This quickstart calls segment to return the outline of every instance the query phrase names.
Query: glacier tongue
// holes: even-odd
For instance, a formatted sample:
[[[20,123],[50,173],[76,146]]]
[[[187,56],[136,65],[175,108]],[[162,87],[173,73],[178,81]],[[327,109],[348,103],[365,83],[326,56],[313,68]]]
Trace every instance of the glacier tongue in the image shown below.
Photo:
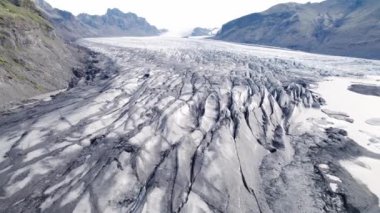
[[[327,72],[333,72],[328,68],[320,69],[308,57],[294,60],[300,53],[287,57],[287,51],[268,49],[268,56],[254,54],[243,49],[236,51],[239,47],[217,42],[198,40],[137,38],[121,39],[105,39],[83,40],[81,44],[110,57],[118,67],[118,72],[109,79],[101,80],[94,85],[82,85],[56,97],[52,101],[21,110],[16,113],[1,116],[0,143],[4,157],[0,159],[0,208],[15,212],[32,212],[40,210],[47,212],[270,212],[313,212],[346,211],[352,205],[365,208],[374,208],[379,202],[365,189],[361,189],[360,195],[351,195],[355,198],[371,199],[348,205],[344,192],[336,193],[338,189],[329,190],[328,174],[317,166],[328,162],[330,170],[339,170],[332,161],[322,162],[312,149],[324,143],[322,134],[292,135],[287,131],[292,124],[289,120],[296,108],[317,108],[324,103],[323,99],[309,90],[308,84]],[[350,176],[343,172],[340,179],[351,181]],[[341,138],[338,132],[327,132]],[[357,187],[353,181],[351,187]]]

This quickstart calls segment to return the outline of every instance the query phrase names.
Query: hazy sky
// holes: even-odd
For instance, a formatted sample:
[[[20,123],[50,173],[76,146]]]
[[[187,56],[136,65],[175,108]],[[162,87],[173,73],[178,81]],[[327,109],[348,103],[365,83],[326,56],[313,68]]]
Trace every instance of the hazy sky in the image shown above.
[[[276,4],[290,1],[299,3],[314,2],[319,2],[323,0],[46,0],[53,6],[57,8],[67,10],[75,14],[85,12],[91,14],[104,14],[108,8],[118,8],[125,12],[133,12],[147,19],[152,24],[160,28],[165,28],[171,30],[178,30],[190,29],[197,26],[204,27],[218,27],[228,21],[250,13],[262,11]]]

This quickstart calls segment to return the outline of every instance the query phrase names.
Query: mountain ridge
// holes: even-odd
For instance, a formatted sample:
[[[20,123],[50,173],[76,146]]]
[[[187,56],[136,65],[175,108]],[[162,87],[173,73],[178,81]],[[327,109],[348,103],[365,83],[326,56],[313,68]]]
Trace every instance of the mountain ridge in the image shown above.
[[[380,1],[368,0],[327,0],[320,3],[313,3],[301,4],[295,3],[281,4],[274,6],[263,12],[250,14],[226,23],[215,37],[216,39],[235,42],[257,44],[282,47],[310,52],[335,55],[348,56],[376,59],[380,59],[380,38],[379,40],[380,29],[379,25],[380,19]]]
[[[128,36],[153,36],[158,35],[162,32],[154,26],[148,23],[145,18],[140,17],[131,12],[125,13],[116,8],[108,9],[104,15],[91,15],[83,13],[76,16],[69,12],[52,7],[50,4],[43,0],[35,0],[37,6],[45,15],[47,19],[51,21],[59,33],[66,40],[73,41],[80,38],[91,37],[105,37]]]

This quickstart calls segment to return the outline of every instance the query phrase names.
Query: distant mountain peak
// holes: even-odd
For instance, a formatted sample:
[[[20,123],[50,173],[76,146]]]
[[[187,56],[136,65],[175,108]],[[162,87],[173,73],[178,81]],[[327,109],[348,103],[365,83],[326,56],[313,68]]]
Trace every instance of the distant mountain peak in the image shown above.
[[[193,29],[190,35],[191,36],[196,36],[194,37],[201,36],[212,36],[216,35],[216,34],[218,30],[218,28],[209,28],[197,27]]]
[[[40,9],[55,26],[60,35],[67,40],[73,40],[86,37],[103,37],[138,36],[150,36],[159,35],[161,32],[154,26],[150,24],[143,18],[131,12],[125,13],[119,9],[113,8],[108,9],[104,15],[91,15],[84,13],[74,16],[69,12],[53,8],[48,3],[43,0],[35,0],[35,2]]]
[[[299,3],[289,2],[291,3],[282,3],[274,6],[270,8],[266,11],[263,12],[265,13],[275,13],[284,12],[293,11],[298,9],[303,5]]]
[[[117,8],[109,8],[106,13],[106,15],[113,15],[120,16],[125,15],[125,13]]]

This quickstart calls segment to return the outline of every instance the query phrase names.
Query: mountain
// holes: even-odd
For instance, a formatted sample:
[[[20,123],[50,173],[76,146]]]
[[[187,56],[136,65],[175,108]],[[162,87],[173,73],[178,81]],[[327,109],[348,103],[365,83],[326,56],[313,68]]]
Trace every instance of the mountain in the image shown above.
[[[54,28],[51,23],[42,16],[40,12],[30,0],[0,0],[0,108],[12,101],[17,101],[28,98],[43,93],[65,88],[73,77],[72,68],[80,64],[79,60],[78,51],[66,45],[62,39],[56,35]]]
[[[295,4],[297,3],[280,4],[273,7],[268,10],[261,13],[254,13],[234,20],[225,24],[215,38],[227,41],[268,45],[282,47],[318,53],[337,55],[380,59],[380,1],[376,0],[327,0],[320,3]]]
[[[218,29],[219,28],[205,28],[197,27],[193,29],[190,35],[191,36],[214,36],[216,33]]]
[[[162,32],[154,26],[149,24],[144,18],[139,17],[133,13],[124,13],[118,9],[109,9],[105,15],[94,15],[82,14],[75,16],[69,12],[54,8],[43,0],[36,0],[36,3],[40,9],[53,24],[59,33],[61,35],[67,40],[75,40],[79,38],[90,37],[106,37],[129,36],[151,36],[158,35]]]
[[[66,40],[75,40],[79,38],[88,37],[93,36],[95,33],[90,27],[80,22],[77,17],[70,13],[71,12],[61,10],[54,8],[49,4],[43,0],[35,0],[35,2],[40,11],[42,11],[45,18],[49,20],[55,28],[57,32],[60,36]]]
[[[80,22],[88,26],[95,31],[95,36],[146,36],[159,35],[160,31],[156,27],[151,25],[143,18],[139,17],[133,13],[124,13],[118,9],[108,9],[107,13],[101,16],[95,15],[81,14],[77,17]]]

